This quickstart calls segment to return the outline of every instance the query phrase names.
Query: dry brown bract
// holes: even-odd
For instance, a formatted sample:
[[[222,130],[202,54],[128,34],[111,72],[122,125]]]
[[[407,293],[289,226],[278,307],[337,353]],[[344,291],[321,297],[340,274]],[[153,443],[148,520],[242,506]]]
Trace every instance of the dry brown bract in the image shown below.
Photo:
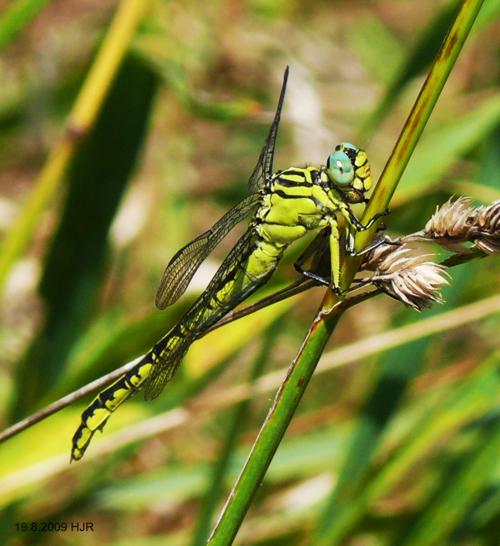
[[[374,271],[374,275],[370,276],[369,281],[394,298],[419,311],[431,306],[433,302],[443,303],[439,290],[449,282],[449,275],[444,267],[426,259],[432,256],[428,254],[415,255],[414,251],[405,245],[397,246],[383,244],[369,253],[363,264],[364,269]]]

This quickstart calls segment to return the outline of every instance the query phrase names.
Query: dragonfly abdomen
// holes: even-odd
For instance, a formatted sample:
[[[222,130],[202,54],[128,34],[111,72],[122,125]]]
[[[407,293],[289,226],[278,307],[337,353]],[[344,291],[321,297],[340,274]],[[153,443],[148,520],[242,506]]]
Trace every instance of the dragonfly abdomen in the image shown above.
[[[81,422],[72,439],[72,443],[71,460],[78,460],[82,458],[95,432],[102,429],[111,415],[120,405],[141,388],[150,375],[154,365],[152,355],[153,351],[149,351],[140,362],[105,389],[99,393],[84,411],[81,417]]]

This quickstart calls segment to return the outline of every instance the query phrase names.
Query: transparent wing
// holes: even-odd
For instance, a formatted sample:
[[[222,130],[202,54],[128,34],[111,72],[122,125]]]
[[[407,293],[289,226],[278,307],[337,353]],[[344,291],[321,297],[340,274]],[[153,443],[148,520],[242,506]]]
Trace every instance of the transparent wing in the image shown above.
[[[253,214],[259,203],[260,197],[257,193],[249,196],[230,210],[210,229],[179,250],[170,261],[163,274],[155,299],[156,305],[159,309],[163,309],[176,301],[185,291],[196,271],[204,260],[237,223]]]
[[[165,350],[161,351],[155,366],[145,386],[145,400],[151,400],[156,398],[178,370],[184,355],[191,344],[207,329],[221,318],[265,282],[267,278],[260,280],[243,292],[235,290],[208,317],[203,311],[207,309],[211,300],[216,293],[222,290],[226,283],[231,282],[244,266],[249,256],[254,249],[254,231],[250,229],[244,233],[235,246],[224,260],[205,291],[183,318],[177,329],[184,334],[175,334],[172,339],[166,339]]]
[[[282,108],[284,101],[289,71],[289,67],[287,66],[284,73],[282,86],[278,103],[274,118],[271,126],[264,146],[259,157],[257,164],[249,180],[248,185],[250,193],[256,193],[261,189],[265,182],[266,178],[272,175],[273,171],[273,164],[276,138],[280,121]]]
[[[260,199],[258,192],[264,186],[266,177],[272,176],[275,145],[286,90],[289,68],[287,67],[284,73],[280,95],[276,112],[264,146],[261,152],[256,166],[248,182],[249,191],[251,195],[221,218],[212,228],[195,239],[176,253],[164,271],[156,296],[156,305],[159,309],[163,309],[176,301],[185,291],[196,271],[207,256],[236,224],[254,212]]]

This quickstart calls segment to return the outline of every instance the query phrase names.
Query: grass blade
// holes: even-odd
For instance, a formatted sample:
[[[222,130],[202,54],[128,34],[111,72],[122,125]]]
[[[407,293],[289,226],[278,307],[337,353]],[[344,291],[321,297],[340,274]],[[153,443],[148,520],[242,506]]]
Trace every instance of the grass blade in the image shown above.
[[[406,474],[410,473],[433,444],[441,441],[458,429],[480,417],[486,412],[495,407],[499,384],[498,370],[499,353],[481,365],[467,382],[453,391],[432,408],[428,408],[427,412],[421,422],[412,428],[411,433],[396,455],[385,465],[372,480],[364,484],[362,493],[352,498],[348,507],[339,514],[333,524],[317,543],[318,546],[332,546],[344,543],[345,538],[372,504],[393,489]]]
[[[440,44],[443,35],[449,27],[453,19],[453,15],[457,8],[458,1],[454,0],[443,7],[418,38],[416,42],[400,64],[401,68],[394,71],[395,75],[390,82],[378,106],[370,115],[360,133],[363,139],[368,139],[385,118],[407,83],[423,71],[431,63]]]
[[[498,463],[498,456],[500,452],[500,429],[497,417],[484,425],[480,435],[476,440],[472,453],[468,451],[462,455],[461,460],[448,472],[444,472],[435,492],[434,498],[426,504],[425,508],[415,523],[405,532],[406,538],[400,537],[393,544],[400,546],[428,546],[453,542],[450,536],[458,526],[459,527],[482,494],[485,494]]]

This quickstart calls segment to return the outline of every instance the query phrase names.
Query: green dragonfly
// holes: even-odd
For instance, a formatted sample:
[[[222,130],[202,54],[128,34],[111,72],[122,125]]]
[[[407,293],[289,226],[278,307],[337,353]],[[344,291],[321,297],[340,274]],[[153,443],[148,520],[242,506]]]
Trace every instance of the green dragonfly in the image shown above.
[[[210,329],[222,318],[269,280],[288,246],[308,233],[319,232],[327,235],[330,263],[329,280],[325,280],[312,271],[303,273],[318,282],[331,284],[332,289],[340,293],[340,266],[341,244],[351,256],[355,254],[354,233],[368,229],[378,218],[379,214],[366,224],[361,223],[351,209],[350,204],[367,202],[366,193],[371,187],[370,167],[366,153],[352,144],[341,142],[329,156],[325,166],[291,167],[272,174],[275,145],[286,89],[289,67],[285,71],[277,109],[264,146],[248,183],[249,196],[229,211],[210,229],[179,250],[173,257],[164,271],[156,297],[157,308],[163,309],[177,301],[185,291],[194,274],[204,260],[235,225],[246,219],[250,219],[248,228],[224,260],[205,290],[181,319],[133,368],[97,395],[81,415],[81,423],[73,437],[71,457],[75,461],[82,458],[96,430],[102,429],[110,416],[122,403],[139,390],[144,389],[146,401],[157,397],[174,375],[190,345]],[[343,229],[339,229],[338,216],[344,217]]]

